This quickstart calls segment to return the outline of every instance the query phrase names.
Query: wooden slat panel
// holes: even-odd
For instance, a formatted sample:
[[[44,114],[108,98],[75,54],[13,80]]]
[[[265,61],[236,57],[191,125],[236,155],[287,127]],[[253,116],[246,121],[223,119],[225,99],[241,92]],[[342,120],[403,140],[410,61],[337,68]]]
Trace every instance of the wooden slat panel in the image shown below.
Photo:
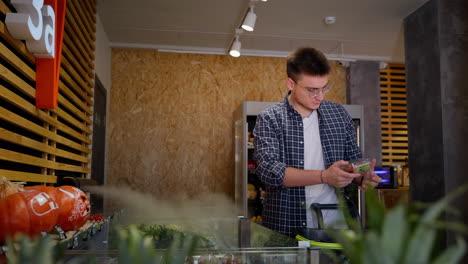
[[[3,160],[40,167],[59,170],[64,170],[68,171],[85,173],[89,173],[90,169],[85,167],[77,166],[46,160],[42,158],[39,158],[21,153],[3,149],[0,149],[0,160]]]
[[[406,86],[406,82],[402,80],[403,81],[382,81],[381,79],[380,83],[381,87],[384,86],[390,86],[390,87],[395,85],[396,86]]]
[[[82,152],[86,153],[90,153],[90,150],[82,145],[65,138],[54,133],[14,113],[13,113],[2,107],[0,107],[0,119],[2,119],[23,128],[24,129],[62,144]]]
[[[13,143],[39,151],[43,151],[50,154],[62,157],[81,162],[85,163],[89,163],[90,159],[87,157],[68,152],[48,145],[21,135],[16,134],[7,130],[0,128],[0,132],[3,140]]]
[[[397,110],[406,111],[407,109],[407,107],[405,106],[381,106],[381,109],[384,110]]]
[[[67,45],[64,45],[63,48],[63,53],[72,61],[74,65],[76,65],[82,69],[89,78],[93,78],[91,77],[95,75],[94,74],[93,69],[86,67],[87,64],[80,58],[82,57],[77,57],[77,54],[72,51]]]
[[[72,87],[74,92],[76,92],[80,97],[80,99],[85,100],[88,104],[92,104],[92,101],[86,93],[82,89],[76,88],[79,86],[69,75],[66,71],[62,70],[60,74],[61,78],[61,80],[68,84],[68,87]]]
[[[382,112],[381,115],[384,116],[390,117],[405,118],[406,120],[407,114],[406,112],[405,112]]]
[[[75,126],[75,127],[88,134],[91,134],[91,131],[89,127],[85,124],[79,121],[75,118],[70,115],[61,109],[57,107],[56,112],[60,117],[64,119],[68,122]]]
[[[385,132],[387,131],[382,131],[382,134],[395,135],[401,136],[402,135],[408,135],[408,131],[390,130],[392,131]]]
[[[83,5],[84,3],[84,7],[86,7],[87,11],[86,13],[90,15],[91,20],[93,23],[91,24],[95,24],[96,21],[95,16],[91,16],[91,14],[95,14],[96,12],[96,8],[95,10],[96,4],[91,2],[92,1],[80,1]],[[95,29],[94,30],[95,32]]]
[[[96,19],[95,15],[92,14],[91,8],[89,8],[85,5],[87,5],[87,1],[75,1],[75,5],[81,7],[81,8],[85,14],[85,19],[90,22],[88,23],[91,25],[92,31],[92,32],[96,32]]]
[[[64,36],[65,44],[68,45],[73,45],[79,50],[79,54],[83,56],[83,57],[86,61],[88,65],[92,65],[93,60],[92,56],[88,53],[88,51],[81,42],[82,41],[79,41],[78,37],[72,28],[70,24],[69,19],[67,19],[65,23],[65,28],[66,28]]]
[[[10,8],[3,2],[0,2],[0,14],[5,15],[10,12],[11,12]]]
[[[382,117],[384,118],[381,118],[382,123],[388,122],[387,123],[391,122],[396,123],[407,123],[407,119],[395,119],[394,117],[388,118]]]
[[[386,99],[390,98],[394,98],[397,99],[395,98],[403,99],[405,103],[406,101],[406,99],[407,95],[405,94],[400,94],[390,93],[384,94],[386,93],[381,93],[381,99],[385,100]]]
[[[84,54],[89,57],[92,61],[94,60],[94,56],[93,51],[89,46],[81,30],[72,14],[74,12],[66,12],[66,28],[68,33],[71,34],[72,38],[74,41],[74,43],[78,44],[82,49],[83,47]]]
[[[59,177],[66,175],[77,177],[89,177],[90,158],[88,156],[91,151],[91,132],[93,102],[95,33],[96,29],[95,0],[68,0],[67,6],[59,85],[58,108],[50,110],[37,109],[34,104],[35,96],[35,58],[27,49],[23,41],[14,39],[9,33],[4,23],[6,13],[10,12],[10,0],[0,0],[0,78],[2,82],[0,86],[0,102],[6,102],[0,108],[0,139],[9,144],[0,145],[0,159],[7,161],[0,164],[0,175],[5,176],[12,180],[16,180],[32,182],[55,183]],[[10,162],[18,166],[7,167]],[[55,176],[56,171],[60,171],[60,176]]]
[[[406,156],[408,155],[408,150],[406,149],[396,149],[390,148],[392,149],[385,149],[384,151],[388,154],[394,154],[392,155],[398,154]]]
[[[87,81],[88,84],[91,84],[91,88],[92,86],[92,79],[90,73],[89,75],[90,71],[92,73],[90,69],[86,70],[85,69],[78,61],[75,56],[71,53],[67,46],[65,46],[63,47],[63,51],[64,57],[61,59],[65,58],[69,61],[72,66],[77,70],[82,78]]]
[[[392,122],[395,123],[407,123],[407,119],[396,119],[393,117],[388,118],[384,117],[381,118],[382,123],[388,123]]]
[[[394,87],[381,87],[381,91],[390,92],[405,92],[406,94],[406,88]]]
[[[88,95],[92,95],[91,88],[92,88],[92,84],[88,82],[87,81],[87,80],[81,77],[75,69],[74,69],[66,58],[65,57],[62,61],[62,69],[61,74],[63,74],[65,79],[72,78],[75,83],[79,85],[78,87],[74,85],[75,89],[76,90],[80,90],[82,94],[82,92],[87,93],[86,97],[88,97]]]
[[[386,166],[392,165],[395,163],[401,163],[408,157],[408,138],[406,105],[407,103],[406,96],[406,79],[404,65],[400,64],[389,64],[389,68],[381,70],[380,80],[381,92],[381,119],[382,123],[381,127],[382,141],[382,153],[383,165]]]
[[[390,96],[392,97],[393,97],[393,98],[389,100],[388,99],[384,99],[382,100],[381,98],[381,103],[384,104],[406,104],[407,102],[405,98],[405,100],[401,100],[401,99],[399,96],[398,99],[393,99],[396,97]],[[406,98],[406,96],[403,97]]]
[[[83,53],[83,49],[77,45],[71,40],[73,36],[69,36],[65,31],[64,38],[64,46],[67,46],[72,52],[82,65],[86,68],[94,68],[94,63],[90,60],[91,59],[84,54]]]
[[[407,125],[403,125],[389,124],[382,124],[383,129],[384,128],[399,129],[406,129],[407,131]]]
[[[400,136],[399,137],[393,136],[392,137],[388,136],[382,136],[382,140],[389,141],[408,141],[408,137],[404,137]]]
[[[79,28],[83,29],[87,29],[86,25],[84,23],[82,18],[78,15],[78,11],[73,1],[70,1],[66,3],[70,5],[68,11],[68,13],[73,21],[72,20],[72,24],[76,24],[76,27]],[[83,37],[83,42],[89,50],[87,52],[91,52],[95,50],[95,46],[93,41],[86,30],[80,30],[79,35]]]
[[[71,73],[71,74],[75,79],[79,79],[83,81],[84,84],[85,82],[85,87],[89,87],[92,88],[93,86],[92,81],[89,77],[87,73],[83,69],[83,68],[74,57],[68,58],[69,54],[67,54],[64,50],[64,56],[62,56],[62,64],[67,71]]]
[[[404,147],[408,148],[408,143],[404,143],[390,142],[382,142],[382,146],[385,147]]]
[[[383,155],[384,159],[388,159],[389,160],[393,163],[401,163],[405,161],[408,157],[408,155],[406,154],[390,154],[388,155]],[[396,161],[396,160],[400,160],[401,161]]]
[[[63,67],[64,66],[62,71],[61,72],[62,81],[63,81],[68,84],[69,87],[73,87],[73,91],[79,95],[81,100],[92,101],[86,93],[86,90],[91,90],[91,87],[87,88],[85,87],[89,85],[90,84],[84,83],[84,80],[80,77],[74,78],[68,74],[76,74],[76,71],[72,70],[73,71],[68,71],[71,67],[70,65],[66,66],[62,63]]]
[[[35,81],[35,72],[25,63],[19,58],[8,48],[2,43],[0,43],[0,57],[5,60],[17,70],[20,72],[30,80]]]
[[[386,68],[388,69],[383,69],[382,68],[381,73],[392,74],[390,73],[401,74],[405,74],[405,70],[403,69],[398,69]]]
[[[91,5],[92,9],[92,13],[95,14],[96,14],[97,10],[96,7],[97,9],[96,4],[97,6],[97,1],[95,0],[91,0],[92,4]]]
[[[86,112],[87,114],[91,115],[92,112],[90,108],[90,105],[88,105],[84,102],[79,99],[63,82],[60,82],[59,85],[60,92],[64,93],[64,94],[70,98],[71,98],[72,102],[80,108],[80,110],[82,110]],[[58,99],[59,99],[59,103],[62,103],[61,98],[64,99],[64,98],[60,96],[60,93]]]
[[[66,3],[69,3],[77,10],[78,16],[81,20],[82,18],[83,23],[86,28],[86,33],[93,43],[96,39],[94,34],[91,33],[96,31],[95,30],[92,25],[96,24],[94,23],[96,22],[92,22],[90,16],[89,17],[85,11],[83,11],[83,7],[81,3],[80,5],[80,2],[76,3],[74,1],[70,1]]]
[[[5,177],[11,181],[19,181],[30,182],[51,183],[56,183],[57,181],[57,177],[55,176],[39,174],[15,171],[0,169],[0,174]]]
[[[59,130],[76,138],[87,144],[91,143],[90,139],[65,125],[52,117],[43,111],[37,108],[24,99],[0,85],[0,97],[11,103],[30,114],[55,127]]]
[[[81,64],[86,68],[94,68],[94,63],[87,57],[83,54],[82,55],[82,51],[78,46],[74,45],[74,42],[73,42],[68,34],[64,34],[64,46],[66,46],[70,49],[77,59],[79,59],[80,64]]]
[[[92,122],[92,121],[88,115],[84,112],[81,111],[65,98],[63,97],[61,97],[60,104],[69,111],[71,112],[80,118],[80,120],[86,122],[87,124],[91,124]]]
[[[395,81],[400,80],[405,81],[406,79],[406,77],[405,76],[393,75],[381,75],[380,77],[384,79],[387,79],[387,82],[389,78],[391,81]]]
[[[0,63],[0,78],[11,84],[14,87],[21,91],[26,95],[31,98],[35,98],[35,89],[16,75],[13,73],[8,69],[2,65]]]

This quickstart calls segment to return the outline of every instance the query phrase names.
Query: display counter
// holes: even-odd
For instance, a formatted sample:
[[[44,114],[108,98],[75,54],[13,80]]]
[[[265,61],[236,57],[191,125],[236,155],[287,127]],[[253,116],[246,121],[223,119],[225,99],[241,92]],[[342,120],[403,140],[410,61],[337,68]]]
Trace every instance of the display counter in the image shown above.
[[[188,256],[184,256],[185,252],[178,252],[165,243],[167,239],[155,239],[156,253],[156,259],[162,260],[171,249],[173,254],[183,255],[183,261],[178,263],[280,263],[288,264],[303,263],[332,263],[325,253],[318,248],[310,247],[299,247],[296,239],[280,234],[243,218],[236,219],[205,219],[197,223],[191,223],[192,227],[200,228],[196,232],[210,241],[207,248],[197,248]],[[116,235],[112,226],[115,219],[110,218],[101,224],[97,232],[88,236],[86,240],[80,240],[72,244],[68,243],[69,247],[65,251],[65,263],[121,263],[122,253],[118,246],[112,243]],[[170,228],[178,229],[178,224],[171,223]]]

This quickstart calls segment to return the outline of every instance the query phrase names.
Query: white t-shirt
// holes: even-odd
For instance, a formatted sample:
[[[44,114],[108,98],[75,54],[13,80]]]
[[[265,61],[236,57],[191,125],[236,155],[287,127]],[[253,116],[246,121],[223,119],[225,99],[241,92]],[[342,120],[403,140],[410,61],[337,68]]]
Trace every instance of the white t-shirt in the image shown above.
[[[313,111],[309,117],[303,119],[304,141],[304,170],[323,170],[325,169],[322,145],[320,139],[319,127],[317,111]],[[317,228],[317,220],[315,212],[310,207],[312,203],[333,204],[338,204],[338,200],[335,192],[335,188],[327,184],[317,184],[315,185],[305,186],[305,191],[307,211],[307,228]],[[337,220],[344,219],[343,215],[337,210],[322,210],[322,212],[325,226],[332,226],[335,228],[341,228],[344,226],[336,224]]]

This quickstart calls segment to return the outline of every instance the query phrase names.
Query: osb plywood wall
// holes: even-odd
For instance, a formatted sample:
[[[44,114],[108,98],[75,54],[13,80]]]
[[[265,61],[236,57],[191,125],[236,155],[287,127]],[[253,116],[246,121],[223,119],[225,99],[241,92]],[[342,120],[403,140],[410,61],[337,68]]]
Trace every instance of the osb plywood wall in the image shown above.
[[[287,92],[285,84],[285,58],[252,57],[244,56],[238,58],[222,55],[212,55],[161,53],[151,50],[114,49],[112,53],[112,86],[110,90],[109,139],[107,184],[112,185],[127,186],[165,198],[184,195],[190,197],[209,192],[224,193],[233,196],[234,159],[233,112],[243,101],[281,101]],[[345,103],[345,70],[332,61],[333,69],[331,82],[335,87],[326,97],[338,103]]]

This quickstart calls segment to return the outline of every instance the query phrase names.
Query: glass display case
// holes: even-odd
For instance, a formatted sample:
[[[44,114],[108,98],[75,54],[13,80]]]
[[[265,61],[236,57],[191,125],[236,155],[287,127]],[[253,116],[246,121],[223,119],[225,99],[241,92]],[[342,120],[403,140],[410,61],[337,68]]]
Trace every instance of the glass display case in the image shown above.
[[[25,258],[37,258],[32,255],[41,252],[40,260],[34,262],[39,264],[64,263],[174,263],[252,263],[258,264],[265,263],[332,263],[325,253],[320,248],[307,246],[299,247],[300,242],[293,238],[273,231],[244,217],[215,217],[208,215],[192,219],[176,218],[162,218],[140,219],[135,217],[124,208],[111,216],[99,218],[99,221],[89,221],[77,231],[57,232],[42,234],[49,239],[43,240],[36,240],[32,245],[21,241],[15,242],[14,246],[6,245],[0,245],[0,264],[9,253],[14,258],[18,258],[21,254]],[[51,257],[55,260],[46,260],[47,256]],[[172,261],[175,256],[178,261]],[[165,262],[170,257],[171,261]]]
[[[235,219],[203,219],[201,225],[210,224],[213,228],[209,231],[200,231],[213,242],[210,248],[196,248],[188,257],[180,247],[171,253],[183,256],[183,262],[176,263],[207,263],[223,264],[228,263],[250,263],[254,264],[273,263],[293,264],[300,263],[333,263],[319,248],[309,247],[299,247],[296,239],[280,234],[250,221],[245,218]],[[83,241],[78,241],[79,247],[67,249],[64,254],[64,263],[122,263],[121,249],[112,243],[115,235],[110,221],[106,221],[96,234]],[[167,256],[168,246],[156,243],[156,253],[155,258],[161,260]]]
[[[194,264],[254,264],[291,264],[310,263],[316,264],[321,262],[311,261],[319,252],[313,253],[307,248],[297,248],[257,248],[235,249],[203,250],[196,250],[192,256],[186,257],[183,261],[177,263]],[[114,264],[119,263],[118,258],[119,252],[114,250],[104,251],[85,251],[69,251],[65,254],[71,259],[67,263],[90,263],[87,261],[93,261],[94,263],[109,264]],[[163,263],[164,251],[161,251],[155,258],[155,263]],[[321,263],[327,263],[322,261]]]

